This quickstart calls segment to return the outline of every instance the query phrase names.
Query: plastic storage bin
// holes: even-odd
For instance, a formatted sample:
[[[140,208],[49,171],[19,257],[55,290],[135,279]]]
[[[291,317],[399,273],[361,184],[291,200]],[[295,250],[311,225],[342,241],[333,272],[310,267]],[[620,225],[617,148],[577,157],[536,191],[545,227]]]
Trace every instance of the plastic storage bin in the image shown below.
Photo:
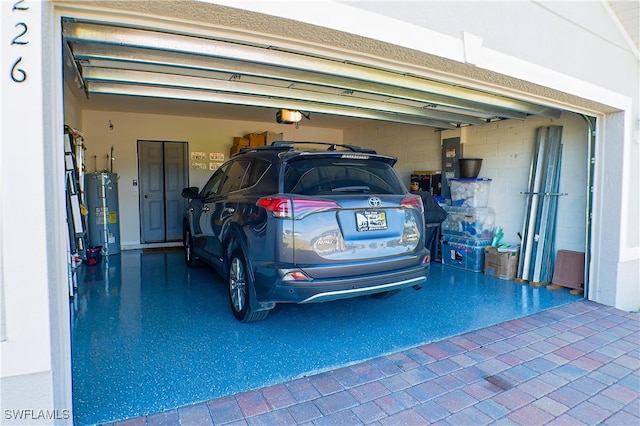
[[[473,208],[450,206],[446,206],[447,217],[442,224],[442,234],[449,236],[462,237],[470,239],[492,239],[494,235],[495,225],[495,211],[491,208],[487,207],[479,208]]]
[[[450,189],[452,204],[453,206],[472,207],[486,207],[488,204],[489,192],[491,179],[485,178],[454,178],[449,180]]]
[[[444,265],[460,268],[474,272],[482,272],[484,268],[484,248],[491,245],[491,240],[485,239],[471,239],[449,236],[443,236],[441,243],[442,261]]]

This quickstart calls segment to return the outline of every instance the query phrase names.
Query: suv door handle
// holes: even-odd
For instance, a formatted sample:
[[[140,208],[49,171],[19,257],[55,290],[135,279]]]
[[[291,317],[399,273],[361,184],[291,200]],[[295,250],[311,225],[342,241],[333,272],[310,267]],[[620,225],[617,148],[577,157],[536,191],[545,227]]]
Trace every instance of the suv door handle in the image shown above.
[[[208,205],[204,205],[202,209],[202,211],[206,212],[210,210],[209,206]]]

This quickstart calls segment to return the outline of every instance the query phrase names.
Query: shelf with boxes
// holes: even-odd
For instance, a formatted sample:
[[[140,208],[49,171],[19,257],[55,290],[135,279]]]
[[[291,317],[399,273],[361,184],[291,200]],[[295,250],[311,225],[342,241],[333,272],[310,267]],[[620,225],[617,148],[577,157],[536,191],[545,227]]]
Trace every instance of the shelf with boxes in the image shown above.
[[[233,144],[230,150],[230,156],[232,156],[243,148],[254,147],[260,146],[269,145],[273,142],[283,140],[283,133],[279,133],[271,132],[266,131],[261,133],[251,133],[247,134],[242,137],[233,137]]]

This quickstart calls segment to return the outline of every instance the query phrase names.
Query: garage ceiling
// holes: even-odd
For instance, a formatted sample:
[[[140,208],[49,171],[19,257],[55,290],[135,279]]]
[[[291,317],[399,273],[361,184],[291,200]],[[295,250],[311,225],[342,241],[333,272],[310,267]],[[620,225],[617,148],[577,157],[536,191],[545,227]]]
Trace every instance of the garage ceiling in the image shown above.
[[[275,110],[282,108],[298,110],[304,113],[358,118],[425,126],[440,129],[451,129],[505,119],[523,120],[529,115],[559,118],[560,110],[473,89],[425,79],[418,76],[378,69],[334,58],[322,58],[285,50],[271,45],[245,44],[219,39],[196,37],[189,35],[115,26],[85,21],[65,20],[62,24],[66,67],[65,72],[74,74],[76,82],[89,99],[127,96],[141,98],[171,101],[194,101],[229,106],[233,105],[257,107],[270,110],[275,121]]]

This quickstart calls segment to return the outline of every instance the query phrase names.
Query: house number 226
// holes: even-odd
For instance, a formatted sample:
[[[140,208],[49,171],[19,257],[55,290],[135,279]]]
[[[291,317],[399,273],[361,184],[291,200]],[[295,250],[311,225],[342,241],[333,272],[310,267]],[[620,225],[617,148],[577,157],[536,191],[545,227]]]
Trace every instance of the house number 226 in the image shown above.
[[[19,47],[27,45],[29,42],[26,38],[28,31],[28,27],[26,23],[22,22],[18,22],[15,24],[16,34],[12,39],[10,45]],[[22,56],[18,56],[13,63],[10,74],[12,80],[17,83],[23,83],[27,78],[27,73],[21,68]],[[20,0],[13,3],[12,12],[17,13],[23,12],[29,10],[29,6],[25,5],[25,0]]]

